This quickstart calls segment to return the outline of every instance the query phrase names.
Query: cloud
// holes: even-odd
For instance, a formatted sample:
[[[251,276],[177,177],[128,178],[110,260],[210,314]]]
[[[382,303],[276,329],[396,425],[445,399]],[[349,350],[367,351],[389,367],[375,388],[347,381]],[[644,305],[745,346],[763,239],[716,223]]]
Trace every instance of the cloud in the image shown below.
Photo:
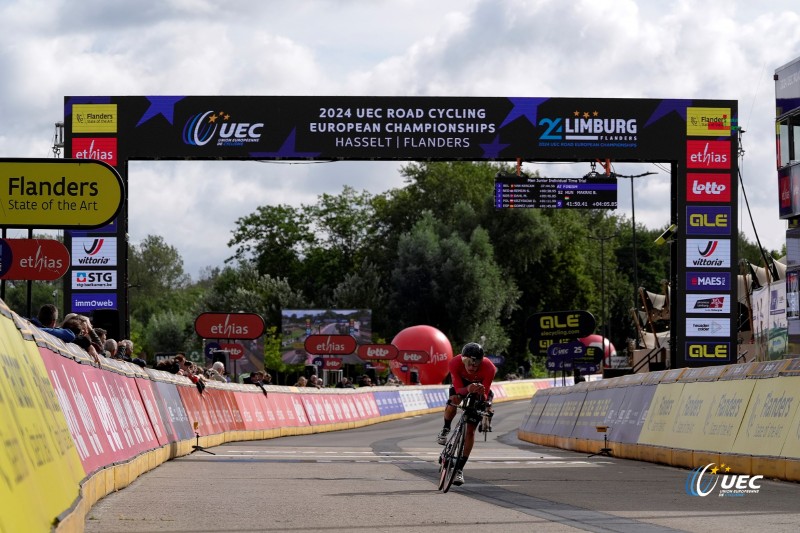
[[[794,59],[800,49],[799,17],[793,0],[776,0],[767,4],[741,0],[638,2],[631,0],[504,0],[380,0],[369,3],[343,0],[239,2],[220,7],[210,0],[143,0],[138,2],[10,0],[0,6],[4,28],[0,35],[0,93],[3,104],[0,150],[3,157],[51,157],[55,122],[61,120],[65,95],[303,95],[504,96],[723,99],[737,100],[743,134],[742,180],[762,244],[771,249],[782,248],[786,223],[777,217],[777,183],[774,148],[774,69]],[[338,193],[344,184],[377,193],[402,185],[398,162],[291,165],[237,162],[136,162],[131,164],[130,233],[133,242],[155,232],[180,251],[193,277],[205,266],[218,264],[231,254],[226,245],[236,219],[267,203],[312,203],[321,192]],[[660,174],[635,181],[636,221],[659,228],[668,223],[669,176],[653,165],[619,164],[614,169],[624,175],[656,170]],[[555,165],[544,163],[527,166],[548,175],[577,176],[588,172],[588,164]],[[620,212],[630,213],[630,180],[619,185]],[[756,235],[743,208],[739,225],[752,241]]]

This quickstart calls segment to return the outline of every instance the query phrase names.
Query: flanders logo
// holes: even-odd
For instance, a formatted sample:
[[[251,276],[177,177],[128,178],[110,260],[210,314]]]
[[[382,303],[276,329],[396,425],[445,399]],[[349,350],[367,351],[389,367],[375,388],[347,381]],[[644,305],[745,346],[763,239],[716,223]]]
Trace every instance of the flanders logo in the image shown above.
[[[758,482],[764,479],[762,475],[753,476],[745,475],[729,474],[731,468],[723,463],[717,466],[714,462],[692,470],[687,477],[685,490],[688,495],[698,497],[705,497],[711,495],[716,489],[719,497],[742,497],[748,494],[758,494],[761,487]]]
[[[730,108],[713,108],[687,107],[687,136],[713,136],[718,137],[731,135],[731,113]]]
[[[117,127],[118,117],[116,104],[74,104],[72,107],[72,129],[73,133],[88,133],[92,132],[113,133],[117,133]]]

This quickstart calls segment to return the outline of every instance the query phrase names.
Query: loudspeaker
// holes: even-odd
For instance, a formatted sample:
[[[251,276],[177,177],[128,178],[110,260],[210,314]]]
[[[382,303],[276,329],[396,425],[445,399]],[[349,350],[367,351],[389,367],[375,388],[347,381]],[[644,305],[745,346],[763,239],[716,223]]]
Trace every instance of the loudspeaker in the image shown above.
[[[107,339],[121,340],[120,335],[120,317],[118,309],[95,309],[92,314],[91,320],[93,328],[101,328],[107,330]]]

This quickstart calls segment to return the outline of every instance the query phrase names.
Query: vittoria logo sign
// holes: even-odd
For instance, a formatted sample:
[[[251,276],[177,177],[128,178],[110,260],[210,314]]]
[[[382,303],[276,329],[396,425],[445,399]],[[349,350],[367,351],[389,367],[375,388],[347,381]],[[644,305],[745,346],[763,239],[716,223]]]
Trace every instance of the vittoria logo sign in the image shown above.
[[[705,239],[687,239],[686,244],[686,266],[697,268],[730,268],[730,239],[709,240]]]
[[[72,266],[117,266],[117,241],[115,237],[98,238],[90,237],[81,237],[72,239]]]

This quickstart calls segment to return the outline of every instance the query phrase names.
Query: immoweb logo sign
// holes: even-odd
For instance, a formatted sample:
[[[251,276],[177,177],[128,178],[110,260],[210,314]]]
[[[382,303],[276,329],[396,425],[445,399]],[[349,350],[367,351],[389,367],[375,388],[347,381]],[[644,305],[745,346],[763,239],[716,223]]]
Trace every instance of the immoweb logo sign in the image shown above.
[[[714,463],[710,463],[702,467],[699,467],[691,471],[687,477],[685,488],[687,495],[698,497],[705,497],[711,495],[720,484],[717,492],[719,497],[743,497],[749,494],[758,494],[761,487],[759,481],[764,479],[762,475],[751,476],[747,475],[727,474],[732,469],[723,463],[719,467]]]

